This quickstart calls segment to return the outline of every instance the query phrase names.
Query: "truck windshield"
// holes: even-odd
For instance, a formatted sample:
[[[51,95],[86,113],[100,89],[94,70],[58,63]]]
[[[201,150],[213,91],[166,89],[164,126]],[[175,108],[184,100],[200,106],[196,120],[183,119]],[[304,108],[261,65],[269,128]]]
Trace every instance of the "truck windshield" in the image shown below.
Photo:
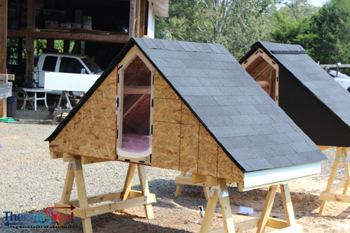
[[[92,73],[96,74],[102,72],[103,70],[92,60],[88,57],[86,58],[82,58],[82,60]]]

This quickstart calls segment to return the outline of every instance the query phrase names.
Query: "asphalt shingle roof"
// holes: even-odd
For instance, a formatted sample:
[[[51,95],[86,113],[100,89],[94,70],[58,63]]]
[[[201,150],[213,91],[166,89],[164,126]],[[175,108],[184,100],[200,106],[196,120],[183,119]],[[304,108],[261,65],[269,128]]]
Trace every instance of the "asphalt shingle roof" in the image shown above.
[[[303,164],[327,159],[317,147],[259,86],[229,52],[221,45],[138,38],[133,38],[127,44],[123,50],[101,77],[97,83],[101,83],[122,59],[130,47],[136,44],[174,90],[200,121],[231,159],[245,172],[250,172],[260,170]],[[93,93],[91,89],[84,97],[82,103]],[[80,104],[69,114],[73,115],[78,111]],[[72,116],[68,116],[61,127],[62,129]],[[58,131],[48,138],[49,141],[53,140]],[[97,89],[96,83],[92,89]]]
[[[350,94],[342,88],[330,75],[315,62],[312,58],[308,56],[302,46],[298,45],[285,44],[262,42],[258,42],[254,46],[261,44],[270,54],[273,57],[290,72],[308,89],[335,114],[350,127]]]

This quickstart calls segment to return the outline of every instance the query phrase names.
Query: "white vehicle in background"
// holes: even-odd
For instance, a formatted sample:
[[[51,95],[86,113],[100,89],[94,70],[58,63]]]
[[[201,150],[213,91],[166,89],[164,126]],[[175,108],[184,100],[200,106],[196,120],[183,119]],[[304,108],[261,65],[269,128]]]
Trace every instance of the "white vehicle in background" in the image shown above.
[[[47,89],[55,90],[60,91],[64,90],[67,91],[72,91],[87,92],[89,88],[93,85],[103,72],[103,70],[91,59],[87,56],[71,54],[48,53],[44,53],[40,55],[37,66],[37,71],[33,73],[35,75],[34,79],[38,82],[38,86]]]
[[[329,73],[334,79],[336,81],[346,90],[350,92],[350,77],[345,74],[338,72],[338,76],[337,73],[337,71],[333,70],[330,70]]]

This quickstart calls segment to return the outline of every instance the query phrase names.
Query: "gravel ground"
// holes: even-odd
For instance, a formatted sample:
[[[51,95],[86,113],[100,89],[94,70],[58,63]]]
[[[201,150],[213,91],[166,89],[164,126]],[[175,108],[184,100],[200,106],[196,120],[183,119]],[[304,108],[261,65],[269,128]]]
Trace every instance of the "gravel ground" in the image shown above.
[[[48,112],[44,111],[24,111],[17,110],[18,123],[0,123],[0,144],[4,147],[0,149],[0,232],[82,232],[81,221],[76,217],[74,222],[66,223],[71,229],[15,229],[4,226],[5,218],[4,210],[15,214],[36,213],[42,214],[44,209],[51,206],[60,199],[66,172],[67,164],[60,159],[54,160],[50,159],[48,142],[43,142],[53,131],[58,125],[51,125],[51,119],[47,118]],[[152,222],[143,218],[139,222],[143,222],[139,227],[146,232],[193,232],[199,229],[196,221],[199,215],[197,209],[199,205],[207,205],[201,188],[192,186],[185,186],[182,197],[174,197],[176,186],[173,182],[175,177],[180,172],[156,168],[146,167],[146,170],[151,192],[155,193],[157,197],[157,203],[153,205],[158,218]],[[109,162],[84,165],[84,173],[88,196],[122,189],[128,164],[119,162]],[[142,208],[138,207],[124,214],[119,213],[100,216],[92,218],[94,232],[116,232],[115,227],[120,230],[121,225],[113,225],[114,230],[106,228],[106,224],[117,219],[119,223],[130,220],[134,225],[133,216],[139,214],[144,215]],[[326,184],[334,160],[335,148],[324,151],[330,160],[322,162],[322,172],[321,176],[306,179],[310,181]],[[266,195],[266,189],[241,193],[232,184],[229,189],[232,196],[241,195],[246,196],[252,193],[259,196]],[[139,190],[139,180],[136,174],[133,184],[133,189]],[[175,213],[179,215],[178,220],[182,215],[190,219],[177,223]],[[135,232],[136,228],[130,229],[126,226],[124,232]],[[72,194],[72,198],[77,198],[76,190],[74,185]],[[231,200],[231,204],[240,205],[239,201]],[[337,175],[345,176],[344,170]]]

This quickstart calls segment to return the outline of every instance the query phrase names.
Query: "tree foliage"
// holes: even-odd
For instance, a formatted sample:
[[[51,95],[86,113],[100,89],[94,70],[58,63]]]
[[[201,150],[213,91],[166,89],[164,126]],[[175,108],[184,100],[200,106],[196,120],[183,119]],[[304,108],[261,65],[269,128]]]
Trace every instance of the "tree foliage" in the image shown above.
[[[252,0],[248,1],[234,0],[172,0],[170,7],[170,18],[157,18],[156,25],[156,37],[159,38],[188,41],[192,41],[210,43],[218,43],[222,44],[237,58],[241,57],[249,50],[250,46],[258,40],[268,40],[270,36],[270,18],[268,14],[271,10],[271,6],[272,0]]]

